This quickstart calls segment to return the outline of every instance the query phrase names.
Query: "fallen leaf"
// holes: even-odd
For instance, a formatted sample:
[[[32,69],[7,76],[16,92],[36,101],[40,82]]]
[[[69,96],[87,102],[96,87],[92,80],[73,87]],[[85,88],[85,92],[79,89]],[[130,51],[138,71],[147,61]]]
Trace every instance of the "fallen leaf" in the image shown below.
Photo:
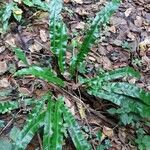
[[[135,37],[130,31],[127,35],[127,37],[131,39],[133,42],[135,39]]]
[[[146,51],[148,45],[149,47],[150,45],[150,37],[146,37],[145,40],[139,43],[139,47],[141,51]]]
[[[18,89],[18,90],[21,94],[30,96],[31,94],[30,90],[26,89],[28,88],[21,87],[19,88]]]
[[[6,48],[4,47],[6,46],[1,46],[0,49],[0,53],[4,52]]]
[[[5,41],[6,46],[7,44],[12,47],[16,47],[15,39],[11,36],[8,36]]]
[[[8,69],[6,61],[0,61],[0,75],[3,75]]]
[[[108,30],[113,33],[116,33],[116,27],[115,26],[111,26],[111,28],[110,26]]]
[[[114,136],[114,132],[113,129],[112,129],[108,127],[104,126],[103,129],[103,134],[110,138]]]
[[[46,31],[41,29],[40,32],[40,37],[43,42],[46,42],[47,40],[47,36]]]
[[[29,46],[29,50],[32,52],[39,52],[42,48],[43,47],[39,44],[35,42],[34,44]]]
[[[74,2],[79,4],[83,4],[83,0],[71,0]]]
[[[137,15],[136,20],[134,20],[134,24],[138,27],[141,27],[143,22],[143,18],[139,16],[138,17]]]
[[[85,109],[83,105],[80,103],[78,102],[76,103],[78,108],[81,119],[82,119],[86,118]]]
[[[107,70],[111,70],[112,68],[112,64],[108,57],[103,56],[101,59],[102,59],[101,62],[102,60],[103,68]]]
[[[4,78],[0,80],[0,88],[6,88],[10,86],[10,83],[9,83],[7,78]]]
[[[75,28],[78,29],[84,29],[85,25],[85,23],[81,21],[81,22],[78,23]]]
[[[128,17],[131,13],[133,8],[128,8],[125,12],[125,16]]]
[[[81,8],[77,7],[79,8],[76,8],[75,12],[80,15],[83,16],[89,15],[88,14],[88,13],[85,9]]]

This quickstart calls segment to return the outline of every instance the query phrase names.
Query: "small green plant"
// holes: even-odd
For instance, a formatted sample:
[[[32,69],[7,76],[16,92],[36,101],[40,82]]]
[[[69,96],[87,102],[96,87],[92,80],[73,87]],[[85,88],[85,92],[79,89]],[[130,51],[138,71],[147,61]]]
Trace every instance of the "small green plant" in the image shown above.
[[[0,21],[2,25],[3,32],[6,32],[8,28],[9,24],[9,21],[12,15],[13,15],[15,19],[19,22],[21,21],[22,17],[23,11],[19,6],[23,4],[27,6],[28,7],[35,7],[42,10],[47,11],[49,10],[49,5],[46,3],[40,0],[21,0],[23,1],[17,0],[15,0],[9,3],[4,4],[6,5],[1,6],[0,14],[1,18],[0,16]]]
[[[34,65],[35,64],[29,65],[26,56],[22,50],[18,48],[13,49],[19,59],[27,65],[27,67],[20,70],[13,75],[19,77],[19,76],[30,75],[39,78],[57,86],[61,88],[67,88],[65,77],[66,72],[69,73],[71,82],[75,82],[74,77],[76,76],[76,72],[80,69],[84,60],[91,48],[99,34],[100,29],[102,29],[104,24],[108,23],[110,18],[119,6],[121,0],[113,0],[106,5],[96,16],[81,45],[77,54],[73,54],[72,59],[69,67],[66,63],[65,58],[67,47],[67,30],[65,25],[62,19],[61,12],[63,5],[63,0],[51,0],[48,11],[50,15],[50,24],[49,22],[50,30],[50,39],[51,45],[50,49],[53,54],[57,60],[57,64],[59,68],[58,72],[54,71],[53,68],[44,68]],[[65,105],[62,97],[56,98],[52,93],[50,94],[48,93],[39,100],[33,102],[36,102],[31,104],[35,106],[30,113],[25,125],[16,138],[12,139],[14,144],[12,145],[14,150],[22,150],[26,148],[35,134],[40,128],[44,128],[43,139],[43,150],[52,150],[61,149],[64,142],[64,136],[70,136],[77,150],[91,150],[92,146],[85,137],[80,127],[75,119],[68,109]],[[116,82],[121,78],[125,77],[127,78],[129,77],[140,78],[140,74],[133,69],[129,67],[125,67],[108,72],[103,72],[99,75],[93,78],[89,79],[83,78],[82,76],[78,76],[80,86],[85,88],[85,89],[89,94],[100,98],[100,100],[106,100],[111,102],[115,104],[117,108],[108,111],[114,114],[122,114],[122,122],[125,124],[130,124],[134,120],[132,114],[136,116],[140,117],[140,119],[146,121],[150,116],[150,93],[132,84],[125,82]],[[0,113],[5,113],[19,107],[18,103],[14,102],[11,103],[5,102],[0,109]],[[22,1],[28,6],[32,6],[32,2],[28,4],[29,0]],[[9,13],[9,17],[7,15],[7,19],[3,19],[3,23],[10,17],[11,13]],[[97,149],[107,148],[102,146],[98,146]],[[107,144],[109,148],[110,143],[107,140]],[[26,105],[31,105],[28,101]],[[82,71],[80,71],[80,75],[82,75]],[[63,76],[62,79],[59,77]],[[129,121],[125,120],[129,119]]]

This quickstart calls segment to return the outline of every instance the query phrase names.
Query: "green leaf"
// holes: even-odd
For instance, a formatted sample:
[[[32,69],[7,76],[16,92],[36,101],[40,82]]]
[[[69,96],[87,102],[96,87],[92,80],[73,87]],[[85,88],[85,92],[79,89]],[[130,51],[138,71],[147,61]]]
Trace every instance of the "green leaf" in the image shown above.
[[[35,5],[33,3],[31,0],[23,0],[23,3],[28,6],[30,7]]]
[[[33,5],[38,8],[44,11],[49,11],[49,6],[46,2],[39,0],[32,0]]]
[[[90,85],[93,84],[98,85],[105,81],[110,81],[125,77],[129,77],[129,76],[137,78],[140,78],[140,76],[139,72],[135,71],[133,68],[129,67],[122,67],[124,68],[115,69],[115,70],[104,73],[94,78],[88,79],[90,80],[85,80],[84,84],[85,82],[86,84],[86,82],[90,84]]]
[[[18,137],[16,141],[14,141],[14,145],[13,150],[22,150],[26,149],[27,145],[28,145],[35,134],[38,130],[43,124],[45,114],[44,112],[40,114],[38,113],[40,112],[38,112],[31,121],[26,124],[22,130],[18,135]]]
[[[12,2],[8,3],[7,3],[2,16],[2,21],[3,29],[5,32],[8,28],[8,22],[11,16],[13,8],[14,3]]]
[[[17,5],[16,3],[13,7],[13,15],[15,19],[19,22],[21,21],[23,11],[17,6]]]
[[[70,70],[72,75],[74,75],[74,72],[76,68],[77,68],[80,63],[81,62],[83,61],[85,57],[88,53],[91,47],[92,46],[99,35],[100,29],[102,29],[103,25],[107,23],[108,23],[108,22],[110,18],[118,8],[120,1],[116,0],[113,0],[113,1],[109,3],[96,15],[95,19],[94,19],[89,31],[87,31],[87,33],[84,39],[78,54],[77,55],[75,60],[74,58],[71,62],[71,65]]]
[[[9,101],[7,102],[0,102],[0,113],[3,114],[11,111],[12,110],[17,109],[21,107],[21,103],[20,105],[21,101]],[[23,104],[24,102],[25,106],[32,104],[32,103],[31,99],[24,99]]]
[[[62,129],[63,125],[62,110],[63,105],[64,105],[62,100],[60,99],[58,99],[54,104],[51,99],[49,101],[47,110],[45,119],[44,136],[44,150],[60,150],[62,149],[63,139],[63,134]]]
[[[14,146],[13,150],[22,150],[26,149],[27,145],[28,145],[35,134],[40,127],[44,125],[44,121],[45,111],[43,110],[45,103],[45,101],[49,99],[50,95],[48,94],[47,94],[41,98],[41,99],[36,102],[36,106],[32,109],[32,112],[30,113],[25,125],[22,130],[18,135],[17,139],[14,139]]]
[[[132,112],[136,113],[141,116],[144,117],[149,118],[150,116],[150,107],[144,104],[139,101],[138,101],[134,98],[119,94],[103,90],[103,89],[98,90],[93,87],[89,89],[88,92],[91,95],[93,95],[102,99],[110,101],[115,104],[121,107],[127,108],[125,109],[129,111],[127,112]]]
[[[84,137],[83,132],[82,134],[81,129],[80,127],[72,115],[69,111],[67,107],[63,107],[63,115],[65,123],[68,125],[68,129],[67,127],[70,136],[77,150],[91,150],[92,148],[92,147],[87,141]]]
[[[19,133],[20,133],[20,129],[17,127],[15,126],[11,129],[9,137],[13,140],[16,141]]]
[[[53,104],[52,99],[49,99],[46,114],[45,112],[44,127],[44,131],[43,142],[43,146],[44,150],[51,150],[51,140],[53,132],[52,129],[53,124],[53,120],[51,119],[53,119],[54,109],[54,102]]]
[[[61,72],[64,73],[65,69],[65,55],[67,44],[67,30],[65,25],[61,19],[61,13],[60,15],[62,8],[62,2],[63,4],[62,0],[52,0],[50,6],[50,33],[51,49],[52,51],[56,56],[58,60],[58,64]]]
[[[31,67],[22,69],[18,71],[13,75],[15,76],[30,75],[32,75],[36,77],[40,78],[44,80],[46,80],[51,83],[53,83],[60,86],[64,86],[64,82],[54,74],[54,72],[49,68],[42,68],[37,66],[33,66]]]
[[[29,65],[27,61],[26,56],[22,49],[18,48],[13,48],[13,49],[15,52],[15,54],[24,64]]]
[[[145,135],[143,136],[139,136],[136,140],[137,145],[138,143],[138,148],[141,150],[149,150],[150,146],[150,141],[149,143],[150,139],[150,136],[149,135]]]
[[[112,92],[128,96],[142,100],[142,102],[148,105],[150,105],[150,93],[148,92],[147,92],[141,88],[138,87],[132,84],[127,83],[123,82],[117,83],[119,82],[115,82],[111,83],[105,83],[107,84],[102,87],[102,88],[110,92]]]
[[[53,23],[55,26],[56,24],[55,25],[56,21],[59,21],[61,17],[61,13],[60,15],[63,5],[62,6],[63,2],[62,0],[51,0],[50,5],[50,20],[51,20],[55,21]]]
[[[128,113],[123,113],[125,114],[121,114],[120,117],[121,120],[124,125],[126,125],[132,123],[133,119],[133,116],[131,115],[126,114]]]
[[[0,138],[0,146],[1,150],[12,150],[12,144],[6,139],[4,139]]]

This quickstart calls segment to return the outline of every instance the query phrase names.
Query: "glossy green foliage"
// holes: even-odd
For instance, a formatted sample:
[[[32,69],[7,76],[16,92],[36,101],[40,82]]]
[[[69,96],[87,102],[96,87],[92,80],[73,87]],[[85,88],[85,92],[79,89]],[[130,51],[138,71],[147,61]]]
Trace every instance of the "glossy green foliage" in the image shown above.
[[[59,78],[58,78],[54,72],[49,68],[43,68],[36,66],[30,66],[32,67],[22,69],[18,71],[13,75],[17,76],[30,75],[32,75],[36,77],[40,78],[44,80],[46,80],[51,83],[53,83],[60,86],[64,86],[64,82]]]
[[[86,84],[90,85],[91,82],[93,84],[96,85],[98,84],[99,85],[103,82],[110,81],[118,79],[125,77],[131,77],[140,78],[140,76],[139,72],[135,71],[133,68],[129,67],[122,67],[124,68],[120,68],[107,72],[103,73],[91,79],[86,79],[84,80],[83,78],[82,83],[86,83]]]
[[[128,96],[133,98],[137,98],[137,102],[139,98],[139,100],[140,100],[144,103],[150,106],[150,93],[148,92],[147,92],[141,88],[138,87],[132,84],[127,83],[123,82],[117,83],[119,82],[114,82],[112,83],[108,83],[102,87],[104,90],[108,90],[109,92],[113,92],[119,94]]]
[[[62,149],[63,139],[63,129],[62,131],[63,126],[63,122],[62,113],[63,113],[62,109],[63,105],[64,105],[62,100],[60,99],[58,99],[55,103],[50,99],[47,107],[47,111],[45,116],[44,125],[45,125],[44,128],[44,137],[43,142],[44,150],[60,150]]]
[[[63,108],[63,116],[64,120],[68,127],[67,129],[72,140],[77,150],[92,150],[92,146],[88,143],[83,134],[80,128],[80,127],[73,116],[69,111],[68,108],[64,107]]]
[[[44,11],[49,11],[49,7],[48,3],[45,2],[41,0],[32,0],[32,2],[33,6]]]
[[[124,115],[132,112],[145,118],[149,118],[150,116],[150,93],[132,84],[127,83],[123,82],[111,82],[114,80],[121,78],[125,76],[127,77],[130,76],[135,77],[139,77],[139,73],[130,68],[123,68],[119,69],[102,74],[101,75],[94,78],[83,81],[82,83],[86,84],[88,89],[88,93],[92,95],[96,96],[102,99],[104,99],[110,101],[119,106],[121,106],[122,109],[123,107],[123,111],[120,109],[114,112],[116,112],[121,114],[125,114],[121,117],[125,117]],[[125,109],[125,113],[123,112]]]
[[[150,135],[143,135],[141,136],[140,134],[136,140],[136,142],[138,145],[139,150],[149,150],[150,146],[150,141],[149,143],[150,139]]]
[[[1,21],[3,26],[3,30],[6,31],[8,28],[9,20],[12,13],[14,3],[12,2],[8,4],[7,4],[4,9],[2,15]]]
[[[21,101],[9,101],[5,102],[0,102],[0,113],[2,114],[12,111],[12,110],[20,108],[22,105],[21,106]],[[29,105],[33,103],[31,99],[24,99],[22,103],[23,103],[24,107],[25,106]]]
[[[14,140],[14,144],[13,149],[16,150],[22,150],[26,149],[27,146],[30,142],[33,137],[40,127],[44,124],[44,120],[45,112],[44,107],[46,100],[47,100],[51,97],[49,96],[51,95],[47,94],[37,101],[35,107],[32,109],[31,113],[30,113],[25,125],[21,131],[18,135],[18,137]]]
[[[65,55],[67,44],[67,31],[66,27],[61,18],[61,13],[60,15],[62,8],[62,0],[52,0],[50,4],[50,37],[51,47],[51,51],[54,53],[58,60],[59,70],[60,68],[61,73],[64,73],[65,69]]]
[[[91,47],[94,43],[97,38],[98,38],[100,31],[102,28],[104,24],[108,23],[108,22],[110,18],[118,8],[120,3],[120,1],[118,0],[113,0],[113,1],[109,3],[98,13],[94,19],[92,24],[84,39],[80,49],[79,48],[79,52],[76,57],[72,60],[70,70],[72,75],[74,75],[75,68],[76,70],[81,61],[83,61],[85,57],[88,53]]]
[[[70,136],[77,150],[85,150],[83,149],[91,150],[92,148],[91,146],[84,137],[80,127],[68,109],[64,104],[63,98],[58,98],[55,102],[51,97],[51,96],[48,92],[47,94],[42,97],[42,98],[37,100],[34,107],[33,108],[28,117],[25,125],[21,131],[20,130],[19,128],[14,128],[10,134],[10,136],[13,141],[13,150],[24,150],[41,127],[44,127],[43,144],[43,146],[44,150],[61,150],[62,148],[64,137],[65,130],[68,130]],[[47,101],[48,103],[46,107],[46,105]],[[15,132],[17,132],[17,136],[16,134]],[[65,123],[65,128],[64,126]]]
[[[13,49],[15,52],[15,54],[24,64],[29,65],[27,61],[26,56],[22,49],[18,48],[13,48]]]

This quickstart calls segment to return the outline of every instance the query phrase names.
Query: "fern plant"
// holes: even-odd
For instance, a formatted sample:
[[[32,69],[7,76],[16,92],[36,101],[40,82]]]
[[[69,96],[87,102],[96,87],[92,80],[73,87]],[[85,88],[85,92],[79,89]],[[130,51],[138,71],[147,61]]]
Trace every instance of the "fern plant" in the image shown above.
[[[109,19],[117,9],[120,3],[120,0],[113,0],[106,5],[96,16],[94,20],[81,45],[77,55],[73,55],[69,68],[66,64],[65,59],[65,54],[67,47],[67,30],[65,25],[62,19],[61,12],[63,5],[62,6],[63,0],[51,0],[50,5],[46,4],[48,13],[50,14],[50,21],[49,26],[51,47],[50,48],[51,52],[53,53],[57,60],[57,64],[59,68],[58,72],[54,71],[53,68],[43,68],[39,66],[34,65],[29,65],[25,55],[23,51],[19,48],[15,48],[13,49],[15,53],[20,60],[28,66],[20,70],[13,75],[19,77],[19,76],[30,75],[39,78],[62,88],[66,88],[67,86],[65,83],[65,72],[69,73],[72,80],[78,70],[78,66],[82,63],[84,59],[87,55],[95,41],[98,35],[104,24],[108,23]],[[70,136],[77,150],[85,150],[83,149],[92,150],[92,145],[88,142],[76,120],[65,105],[62,97],[57,98],[52,95],[48,93],[43,97],[39,100],[34,103],[34,108],[30,113],[25,125],[13,142],[12,149],[18,150],[25,149],[30,142],[33,137],[40,128],[44,128],[43,135],[43,150],[51,150],[62,149],[62,145],[64,144],[64,136]],[[78,77],[80,82],[80,86],[86,90],[89,94],[100,98],[100,100],[106,100],[116,104],[117,108],[110,109],[109,112],[113,114],[120,114],[122,115],[121,119],[124,124],[131,124],[134,118],[129,119],[132,121],[126,121],[131,115],[140,116],[142,120],[147,120],[150,116],[150,93],[132,84],[125,82],[115,82],[119,79],[125,77],[131,77],[140,78],[140,74],[133,69],[129,67],[125,67],[101,74],[95,77],[90,79],[86,79],[80,76]],[[8,109],[17,109],[19,106],[15,102],[11,103],[6,102],[3,109],[0,109],[0,113],[6,113]],[[36,1],[23,0],[23,3],[29,6],[33,6],[32,3],[38,5]],[[4,18],[3,21],[8,23],[8,19],[11,14],[9,11],[9,17]],[[10,3],[9,10],[11,10],[13,6]],[[63,76],[63,79],[59,78]],[[28,106],[31,103],[27,103]],[[99,149],[99,146],[96,148]]]

